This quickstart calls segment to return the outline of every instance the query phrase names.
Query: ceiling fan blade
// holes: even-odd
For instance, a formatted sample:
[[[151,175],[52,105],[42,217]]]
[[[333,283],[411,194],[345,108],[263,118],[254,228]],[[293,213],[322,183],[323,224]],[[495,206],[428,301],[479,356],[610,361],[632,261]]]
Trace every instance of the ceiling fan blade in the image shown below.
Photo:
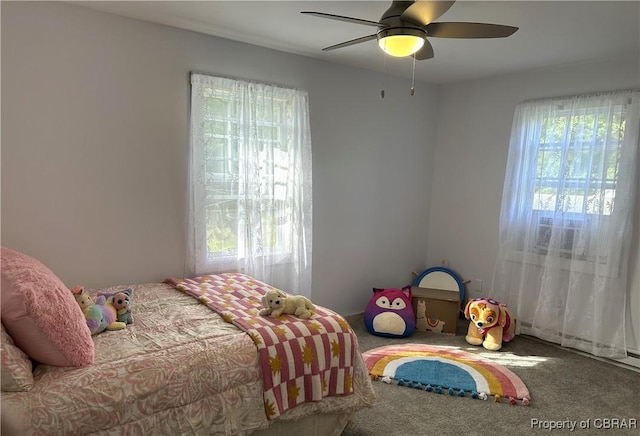
[[[518,31],[517,27],[493,24],[458,22],[440,22],[428,24],[425,28],[429,37],[454,38],[498,38],[507,37]]]
[[[414,54],[416,60],[423,60],[430,59],[434,57],[434,53],[433,48],[429,41],[425,39],[424,45],[422,47],[419,51]]]
[[[400,18],[401,20],[405,20],[420,24],[421,26],[425,26],[438,18],[446,12],[456,1],[443,1],[421,0],[416,1],[403,12]]]
[[[328,51],[349,46],[368,41],[372,40],[377,39],[377,34],[374,34],[370,35],[351,40],[331,46],[323,48],[322,51]]]
[[[372,26],[376,27],[385,26],[384,24],[378,22],[356,18],[338,15],[319,12],[305,11],[300,12],[306,15],[317,16],[315,17],[325,18],[352,23],[365,25]]]

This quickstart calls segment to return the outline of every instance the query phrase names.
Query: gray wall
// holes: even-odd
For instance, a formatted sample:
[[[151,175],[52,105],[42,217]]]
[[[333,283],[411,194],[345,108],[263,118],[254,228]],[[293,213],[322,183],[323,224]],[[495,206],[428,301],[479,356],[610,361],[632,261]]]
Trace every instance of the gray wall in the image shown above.
[[[362,312],[373,288],[409,285],[412,269],[426,268],[427,222],[435,128],[437,91],[433,85],[418,83],[415,97],[409,95],[410,80],[386,79],[386,98],[379,98],[382,75],[221,39],[111,15],[64,3],[2,2],[2,244],[41,259],[70,287],[79,284],[92,287],[158,280],[184,275],[187,176],[189,71],[193,70],[277,83],[309,90],[313,152],[314,247],[312,299],[343,314]]]
[[[561,66],[489,79],[448,85],[441,90],[429,224],[428,264],[435,264],[447,258],[452,268],[472,281],[468,286],[469,295],[476,296],[477,280],[482,280],[485,291],[489,289],[498,250],[498,220],[514,109],[519,102],[531,99],[610,90],[640,88],[640,61],[637,53],[627,57],[607,59],[597,62]],[[640,233],[637,224],[640,220],[640,199],[636,211],[635,228],[631,251],[629,291],[629,309],[627,314],[628,342],[634,350],[640,349],[640,268],[638,251],[640,246]]]

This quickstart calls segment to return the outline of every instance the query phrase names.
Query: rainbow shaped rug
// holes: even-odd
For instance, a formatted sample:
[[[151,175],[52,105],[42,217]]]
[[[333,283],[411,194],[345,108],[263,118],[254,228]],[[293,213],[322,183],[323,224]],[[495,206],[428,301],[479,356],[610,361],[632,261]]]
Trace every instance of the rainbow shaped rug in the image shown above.
[[[491,398],[496,402],[507,402],[513,405],[518,404],[529,405],[530,395],[528,389],[519,377],[503,366],[473,354],[453,348],[415,344],[404,344],[376,348],[362,353],[371,378],[412,388],[455,396],[476,398],[486,400]]]

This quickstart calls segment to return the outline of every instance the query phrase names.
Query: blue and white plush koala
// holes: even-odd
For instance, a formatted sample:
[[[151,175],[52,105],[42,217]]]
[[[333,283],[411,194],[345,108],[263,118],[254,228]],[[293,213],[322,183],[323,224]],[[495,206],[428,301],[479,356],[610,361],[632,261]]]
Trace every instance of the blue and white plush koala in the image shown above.
[[[98,295],[102,295],[106,297],[108,302],[111,303],[116,310],[117,314],[117,321],[127,324],[133,323],[133,318],[131,310],[131,300],[133,291],[130,287],[126,289],[115,293],[107,294],[102,293]]]

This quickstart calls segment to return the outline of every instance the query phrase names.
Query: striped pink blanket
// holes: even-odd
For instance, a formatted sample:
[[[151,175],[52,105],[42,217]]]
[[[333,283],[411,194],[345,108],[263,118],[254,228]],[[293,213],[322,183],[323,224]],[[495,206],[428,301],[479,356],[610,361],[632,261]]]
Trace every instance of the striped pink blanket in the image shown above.
[[[289,315],[274,318],[259,316],[258,313],[262,307],[261,297],[273,287],[244,274],[234,273],[215,274],[188,279],[169,279],[165,280],[179,290],[194,297],[221,315],[226,320],[249,334],[257,347],[263,375],[265,412],[269,420],[304,402],[318,401],[327,396],[349,395],[353,392],[352,382],[354,369],[357,340],[348,323],[339,315],[328,309],[316,306],[316,311],[311,319],[305,320]]]

